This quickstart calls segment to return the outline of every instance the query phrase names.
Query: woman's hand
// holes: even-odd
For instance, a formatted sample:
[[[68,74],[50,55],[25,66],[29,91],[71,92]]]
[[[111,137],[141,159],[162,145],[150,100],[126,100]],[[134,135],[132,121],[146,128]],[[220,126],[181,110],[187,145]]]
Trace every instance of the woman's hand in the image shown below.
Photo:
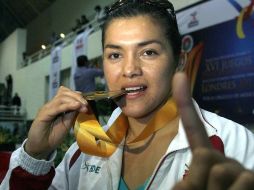
[[[43,106],[39,111],[34,121],[33,122],[28,134],[28,139],[25,145],[25,149],[28,154],[33,157],[39,159],[46,159],[51,152],[56,149],[58,145],[62,142],[64,138],[74,124],[76,117],[79,112],[84,112],[85,114],[88,110],[88,104],[86,100],[82,96],[79,92],[73,91],[65,87],[60,87],[55,97],[50,101]]]
[[[209,140],[204,127],[196,112],[193,104],[191,98],[189,85],[188,84],[186,75],[183,73],[176,73],[173,80],[173,95],[175,99],[178,106],[185,130],[193,155],[192,161],[190,166],[188,175],[186,178],[175,185],[174,190],[220,190],[224,189],[237,190],[249,190],[253,189],[254,185],[254,172],[246,169],[240,163],[235,160],[227,158],[222,154],[216,150],[211,147]]]

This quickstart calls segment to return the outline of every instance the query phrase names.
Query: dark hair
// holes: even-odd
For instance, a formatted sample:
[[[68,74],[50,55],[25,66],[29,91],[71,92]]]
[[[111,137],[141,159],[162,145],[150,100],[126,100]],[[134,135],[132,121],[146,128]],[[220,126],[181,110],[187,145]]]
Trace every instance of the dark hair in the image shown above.
[[[146,3],[133,2],[129,2],[119,7],[115,10],[111,11],[107,16],[105,21],[102,27],[102,46],[104,46],[105,34],[105,32],[107,29],[112,20],[119,18],[124,18],[133,17],[141,15],[147,15],[154,19],[156,21],[160,23],[160,25],[164,27],[167,38],[172,47],[174,56],[176,62],[178,62],[179,57],[181,49],[181,37],[179,32],[175,15],[174,10],[173,11],[172,9],[173,13],[168,12],[166,9],[155,5],[146,4]]]
[[[86,55],[81,55],[77,57],[77,66],[80,67],[86,66],[87,68],[88,64],[88,59]]]

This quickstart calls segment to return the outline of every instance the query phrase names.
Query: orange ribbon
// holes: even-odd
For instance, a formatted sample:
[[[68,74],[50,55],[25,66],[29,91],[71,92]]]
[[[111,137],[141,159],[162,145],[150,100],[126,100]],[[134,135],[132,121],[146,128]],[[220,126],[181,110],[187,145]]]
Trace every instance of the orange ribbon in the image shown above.
[[[103,157],[108,157],[113,154],[117,147],[125,137],[127,130],[129,126],[128,122],[128,118],[122,113],[120,115],[114,122],[106,132],[104,130],[99,123],[96,118],[93,114],[86,114],[80,113],[77,118],[74,128],[74,133],[79,147],[81,151],[87,154]],[[155,115],[138,137],[133,140],[128,144],[135,143],[141,141],[145,139],[157,131],[165,126],[177,116],[177,108],[175,103],[171,97],[166,103],[159,111],[157,111]]]

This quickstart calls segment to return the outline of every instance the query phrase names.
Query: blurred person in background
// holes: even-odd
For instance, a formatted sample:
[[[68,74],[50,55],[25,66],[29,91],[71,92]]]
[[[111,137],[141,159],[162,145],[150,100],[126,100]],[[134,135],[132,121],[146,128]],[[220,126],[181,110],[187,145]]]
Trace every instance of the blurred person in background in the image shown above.
[[[96,80],[95,82],[96,77],[103,77],[104,74],[102,69],[98,68],[91,67],[90,63],[86,55],[82,55],[77,58],[77,66],[74,74],[74,78],[75,90],[82,92],[91,92],[96,90]],[[89,103],[93,110],[94,114],[98,117],[98,113],[95,100],[94,101],[89,102]]]
[[[19,114],[20,112],[21,103],[21,99],[18,94],[17,92],[16,92],[13,97],[12,100],[12,105],[15,106],[15,114]]]

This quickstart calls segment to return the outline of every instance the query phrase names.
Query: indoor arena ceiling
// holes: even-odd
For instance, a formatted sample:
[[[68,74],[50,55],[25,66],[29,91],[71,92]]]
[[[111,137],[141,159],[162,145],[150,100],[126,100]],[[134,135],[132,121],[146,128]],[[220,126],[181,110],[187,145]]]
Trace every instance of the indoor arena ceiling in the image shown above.
[[[53,3],[57,0],[0,0],[0,43],[14,31],[18,28],[24,28],[34,19],[38,16]],[[171,1],[175,6],[175,8],[182,8],[184,4],[186,6],[203,0],[171,0]]]
[[[0,43],[16,29],[19,28],[25,28],[27,25],[29,23],[34,19],[54,2],[56,1],[54,0],[0,0]]]

